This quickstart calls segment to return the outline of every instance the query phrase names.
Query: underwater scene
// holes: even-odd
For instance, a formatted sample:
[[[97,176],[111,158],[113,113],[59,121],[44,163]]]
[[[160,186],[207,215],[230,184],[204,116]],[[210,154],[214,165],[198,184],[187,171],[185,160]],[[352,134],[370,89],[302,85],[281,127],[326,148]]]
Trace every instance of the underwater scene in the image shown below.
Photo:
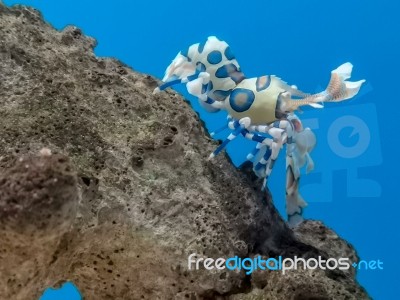
[[[235,300],[400,299],[398,288],[399,203],[398,124],[397,96],[400,44],[400,4],[394,0],[306,1],[182,1],[100,1],[0,0],[0,299],[76,300],[89,299],[227,299]]]

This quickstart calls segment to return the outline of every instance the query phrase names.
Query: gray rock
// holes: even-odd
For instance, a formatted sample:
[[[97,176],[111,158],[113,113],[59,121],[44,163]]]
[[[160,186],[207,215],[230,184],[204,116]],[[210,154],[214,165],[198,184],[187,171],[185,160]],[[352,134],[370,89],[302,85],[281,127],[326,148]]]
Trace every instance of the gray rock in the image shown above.
[[[62,237],[70,231],[76,216],[79,201],[79,197],[76,174],[66,157],[60,155],[22,156],[12,163],[13,166],[3,171],[0,177],[0,236],[1,240],[0,253],[0,299],[32,299],[32,288],[37,289],[37,279],[44,278],[55,258],[55,254],[61,242]]]
[[[39,11],[22,6],[6,7],[0,3],[0,171],[8,187],[17,185],[31,193],[46,192],[47,186],[32,185],[31,179],[19,182],[18,178],[27,178],[17,158],[27,158],[38,176],[51,180],[55,175],[44,173],[40,166],[43,159],[53,173],[62,162],[54,162],[54,171],[50,165],[56,157],[69,157],[77,176],[65,174],[48,206],[34,205],[11,188],[0,195],[1,237],[7,251],[0,251],[1,271],[0,290],[2,299],[37,299],[45,288],[70,280],[75,283],[86,299],[247,299],[254,294],[260,295],[258,299],[303,299],[294,290],[303,282],[302,292],[326,298],[343,290],[355,289],[353,295],[347,292],[348,299],[367,299],[367,294],[356,282],[353,274],[341,273],[335,277],[320,271],[314,277],[301,269],[286,279],[277,272],[266,273],[267,281],[255,280],[241,272],[226,271],[188,270],[187,257],[191,252],[206,257],[250,256],[254,255],[314,257],[327,254],[328,250],[318,242],[313,226],[294,232],[288,228],[275,209],[269,195],[260,192],[260,183],[247,172],[238,171],[223,154],[209,163],[206,158],[217,145],[206,135],[199,119],[182,97],[173,91],[152,95],[157,82],[154,78],[136,72],[115,59],[96,57],[93,52],[95,40],[84,35],[78,28],[70,26],[59,32],[43,21]],[[37,253],[12,251],[16,244],[12,239],[4,237],[15,232],[15,224],[25,227],[33,226],[35,234],[43,234],[51,230],[54,239],[42,256],[43,263],[31,263],[37,260]],[[64,211],[63,206],[56,203],[71,203],[69,212],[57,224],[50,221],[41,228],[37,222],[46,212],[53,218]],[[55,154],[45,158],[31,158],[44,146]],[[2,218],[18,206],[18,219]],[[30,239],[33,249],[44,246],[35,239]],[[270,286],[281,285],[284,292],[271,291]],[[339,240],[335,255],[340,253],[345,242]],[[355,256],[354,248],[344,249]],[[76,215],[73,208],[80,198]],[[9,177],[10,172],[16,172],[16,177]]]

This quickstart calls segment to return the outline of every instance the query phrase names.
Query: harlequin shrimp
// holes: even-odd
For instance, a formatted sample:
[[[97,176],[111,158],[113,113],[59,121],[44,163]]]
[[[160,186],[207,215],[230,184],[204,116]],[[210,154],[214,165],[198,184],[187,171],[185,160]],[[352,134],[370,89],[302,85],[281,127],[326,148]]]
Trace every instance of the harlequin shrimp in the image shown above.
[[[301,120],[293,113],[302,106],[308,105],[317,108],[322,108],[324,102],[337,102],[352,98],[357,94],[365,80],[354,82],[347,81],[352,71],[352,64],[347,62],[331,72],[331,77],[327,89],[317,94],[310,94],[300,91],[296,86],[288,84],[276,76],[268,75],[252,78],[246,78],[228,44],[211,35],[205,42],[192,45],[185,51],[181,51],[167,68],[162,84],[155,89],[155,93],[177,84],[184,83],[189,93],[198,98],[200,104],[209,112],[224,110],[228,111],[228,118],[226,126],[210,134],[212,135],[229,128],[231,132],[227,138],[210,154],[210,160],[221,152],[227,145],[231,141],[240,135],[256,143],[254,150],[247,155],[247,160],[253,162],[253,170],[257,176],[264,179],[262,188],[266,189],[268,179],[281,148],[286,144],[286,209],[289,225],[294,226],[303,220],[302,213],[306,203],[302,198],[299,192],[300,169],[307,164],[307,171],[312,171],[314,164],[310,154],[316,142],[315,134],[308,128],[303,128]]]

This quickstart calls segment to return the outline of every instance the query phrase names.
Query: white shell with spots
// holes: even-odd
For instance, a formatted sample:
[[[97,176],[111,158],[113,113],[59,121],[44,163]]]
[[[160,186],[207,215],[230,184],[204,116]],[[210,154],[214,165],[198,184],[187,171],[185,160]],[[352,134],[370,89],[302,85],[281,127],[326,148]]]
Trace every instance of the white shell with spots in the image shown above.
[[[285,91],[282,87],[282,82],[278,77],[271,76],[271,82],[268,88],[260,91],[256,91],[256,82],[257,78],[246,79],[241,82],[237,86],[232,92],[233,92],[237,89],[247,89],[253,92],[255,97],[254,101],[247,111],[240,112],[236,111],[231,104],[230,97],[227,97],[225,101],[225,106],[229,114],[236,119],[240,119],[244,117],[250,117],[253,125],[262,125],[269,124],[276,120],[275,113],[278,98],[279,94]]]
[[[192,64],[195,65],[199,62],[203,64],[206,68],[206,72],[210,74],[210,80],[212,83],[212,89],[208,92],[209,97],[215,100],[220,100],[213,97],[213,92],[217,90],[228,91],[234,88],[236,84],[230,77],[222,78],[217,78],[216,75],[217,70],[221,67],[228,64],[233,64],[239,69],[241,69],[236,59],[228,59],[225,55],[225,50],[230,46],[225,42],[220,40],[214,36],[210,36],[204,45],[204,49],[201,53],[198,51],[200,43],[195,44],[190,46],[188,52],[188,57],[192,60]],[[221,61],[217,64],[213,64],[209,63],[207,58],[209,54],[214,51],[220,51],[222,55]]]

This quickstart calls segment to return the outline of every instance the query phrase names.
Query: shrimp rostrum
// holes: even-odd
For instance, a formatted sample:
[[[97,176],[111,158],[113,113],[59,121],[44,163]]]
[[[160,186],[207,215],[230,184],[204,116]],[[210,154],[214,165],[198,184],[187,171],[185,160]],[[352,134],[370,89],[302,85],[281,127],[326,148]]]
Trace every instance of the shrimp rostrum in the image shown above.
[[[154,92],[161,91],[176,84],[184,83],[189,93],[198,98],[199,102],[203,108],[210,112],[226,110],[228,114],[227,126],[217,131],[230,128],[231,134],[210,154],[210,160],[221,152],[228,143],[240,135],[256,143],[254,149],[246,158],[253,163],[253,169],[256,175],[264,179],[262,189],[266,188],[268,179],[281,148],[286,144],[286,209],[289,225],[294,226],[303,220],[302,213],[306,203],[299,193],[300,169],[306,165],[307,171],[312,171],[314,163],[309,155],[316,143],[315,134],[308,128],[303,128],[301,121],[294,112],[302,106],[310,106],[316,108],[322,108],[324,102],[337,102],[352,98],[357,94],[365,80],[355,82],[347,81],[352,71],[352,64],[348,62],[343,64],[331,72],[331,77],[327,88],[322,92],[315,94],[304,93],[295,86],[288,84],[274,75],[267,75],[251,78],[246,78],[228,44],[211,35],[205,42],[192,45],[185,51],[181,51],[167,68],[162,83]]]

